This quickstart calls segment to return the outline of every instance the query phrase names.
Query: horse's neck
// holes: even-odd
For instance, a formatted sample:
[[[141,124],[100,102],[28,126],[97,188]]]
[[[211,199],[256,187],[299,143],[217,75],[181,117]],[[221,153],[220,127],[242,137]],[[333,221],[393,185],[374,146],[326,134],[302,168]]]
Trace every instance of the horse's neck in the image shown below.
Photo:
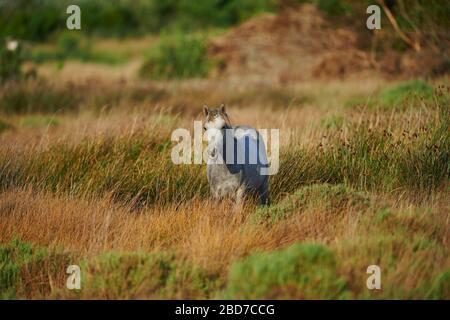
[[[219,145],[223,145],[225,141],[226,138],[228,138],[227,131],[228,130],[232,129],[234,128],[227,125],[221,129],[214,135],[210,137],[208,144],[212,146]]]

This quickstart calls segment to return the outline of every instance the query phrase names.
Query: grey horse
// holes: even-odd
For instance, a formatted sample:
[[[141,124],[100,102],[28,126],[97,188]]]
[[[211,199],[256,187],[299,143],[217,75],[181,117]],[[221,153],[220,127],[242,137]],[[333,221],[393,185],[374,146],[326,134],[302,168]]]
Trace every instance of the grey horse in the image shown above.
[[[205,122],[204,127],[208,141],[207,177],[210,187],[211,193],[214,199],[219,200],[225,198],[232,198],[237,204],[241,204],[244,197],[249,196],[256,196],[261,205],[269,205],[269,181],[266,173],[268,166],[267,157],[263,139],[256,129],[246,126],[232,126],[223,104],[217,109],[211,109],[204,105],[203,111],[205,116]]]

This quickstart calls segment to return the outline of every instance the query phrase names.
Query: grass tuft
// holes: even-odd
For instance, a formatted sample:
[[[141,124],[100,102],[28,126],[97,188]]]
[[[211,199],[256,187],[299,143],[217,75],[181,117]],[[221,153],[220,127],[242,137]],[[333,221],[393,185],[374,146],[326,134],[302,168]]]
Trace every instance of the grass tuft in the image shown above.
[[[344,104],[348,107],[361,107],[366,106],[371,109],[380,108],[386,110],[403,110],[422,107],[424,103],[430,103],[433,101],[434,89],[428,82],[419,79],[415,79],[402,82],[384,89],[377,95],[374,97],[369,99],[358,97],[352,98]]]
[[[119,253],[111,252],[88,260],[83,263],[82,269],[85,275],[82,282],[83,292],[89,296],[118,299],[158,298],[173,299],[183,299],[189,297],[208,298],[209,290],[213,285],[211,280],[199,269],[177,259],[173,254],[167,252],[147,253]]]
[[[287,248],[269,253],[260,253],[254,254],[243,260],[233,264],[230,270],[225,294],[228,298],[237,299],[318,299],[338,299],[348,297],[345,281],[336,273],[336,264],[333,254],[324,246],[313,244],[295,244]]]
[[[66,267],[70,264],[70,259],[66,254],[54,253],[50,253],[46,248],[40,247],[36,247],[30,244],[14,238],[12,241],[6,244],[0,245],[0,299],[14,299],[18,297],[42,297],[48,295],[52,288],[48,280],[53,278],[54,284],[61,285],[65,279],[63,275]]]
[[[255,215],[257,220],[267,220],[273,223],[287,218],[295,212],[303,211],[309,208],[320,209],[330,213],[343,212],[347,211],[351,207],[356,210],[361,210],[366,208],[370,205],[370,201],[369,197],[361,192],[357,192],[349,188],[343,184],[336,185],[324,184],[316,184],[303,187],[293,193],[287,196],[277,204],[267,207],[261,207],[256,210]]]
[[[427,101],[431,100],[433,96],[433,88],[430,84],[423,80],[410,80],[398,84],[392,87],[382,90],[379,95],[379,103],[384,106],[393,107],[407,103],[409,101],[413,101],[418,98],[423,99]]]

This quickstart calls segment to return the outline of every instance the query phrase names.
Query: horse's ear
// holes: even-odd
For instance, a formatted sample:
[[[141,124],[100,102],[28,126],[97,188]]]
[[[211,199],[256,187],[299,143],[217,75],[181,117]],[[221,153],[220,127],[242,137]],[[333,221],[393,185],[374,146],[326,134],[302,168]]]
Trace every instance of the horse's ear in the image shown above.
[[[206,118],[207,115],[208,117],[209,111],[209,109],[207,105],[204,105],[203,108],[203,112]]]
[[[226,111],[225,104],[222,103],[220,106],[220,111],[222,114],[226,114]]]

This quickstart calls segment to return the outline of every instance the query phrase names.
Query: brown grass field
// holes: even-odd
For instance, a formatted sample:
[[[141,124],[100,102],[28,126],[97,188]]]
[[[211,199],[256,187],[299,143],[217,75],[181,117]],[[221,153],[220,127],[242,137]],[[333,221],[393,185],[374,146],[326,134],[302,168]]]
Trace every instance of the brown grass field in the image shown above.
[[[340,0],[152,1],[82,1],[82,30],[66,30],[66,1],[0,0],[0,299],[450,299],[450,68],[449,5],[444,1],[373,1],[381,7],[381,29],[368,30],[367,1]],[[230,199],[217,203],[211,199],[205,165],[176,165],[171,160],[173,130],[181,128],[194,132],[194,120],[202,120],[203,104],[216,108],[224,102],[233,125],[247,125],[260,129],[279,129],[279,171],[270,177],[270,206],[259,207],[248,198],[240,208]],[[81,289],[67,288],[68,266],[80,267]],[[379,266],[381,288],[370,289],[368,266]]]
[[[79,100],[82,109],[61,113],[21,113],[1,118],[9,126],[1,134],[0,174],[2,191],[0,195],[0,229],[2,264],[2,293],[4,298],[189,298],[320,298],[390,298],[409,299],[450,297],[449,212],[448,172],[449,168],[448,79],[444,77],[431,83],[435,94],[429,99],[408,97],[398,105],[385,105],[376,98],[381,90],[397,85],[384,80],[333,82],[316,82],[279,87],[249,83],[244,86],[210,81],[194,81],[162,84],[140,83],[133,79],[89,82],[29,82],[1,92],[4,101],[14,104],[14,91],[34,97],[30,105],[36,106],[47,98],[55,103],[66,103],[66,95]],[[204,165],[173,165],[170,160],[170,132],[177,127],[192,128],[192,121],[200,118],[204,92],[208,92],[207,102],[213,105],[221,101],[229,101],[229,113],[234,123],[244,123],[260,128],[281,128],[281,167],[279,173],[270,178],[273,203],[267,210],[248,203],[240,212],[235,212],[231,203],[214,204],[209,200]],[[65,288],[65,269],[70,264],[80,265],[82,270],[82,290],[74,292]],[[366,268],[374,263],[382,269],[382,290],[366,289]],[[361,104],[350,105],[362,97],[366,97]]]

